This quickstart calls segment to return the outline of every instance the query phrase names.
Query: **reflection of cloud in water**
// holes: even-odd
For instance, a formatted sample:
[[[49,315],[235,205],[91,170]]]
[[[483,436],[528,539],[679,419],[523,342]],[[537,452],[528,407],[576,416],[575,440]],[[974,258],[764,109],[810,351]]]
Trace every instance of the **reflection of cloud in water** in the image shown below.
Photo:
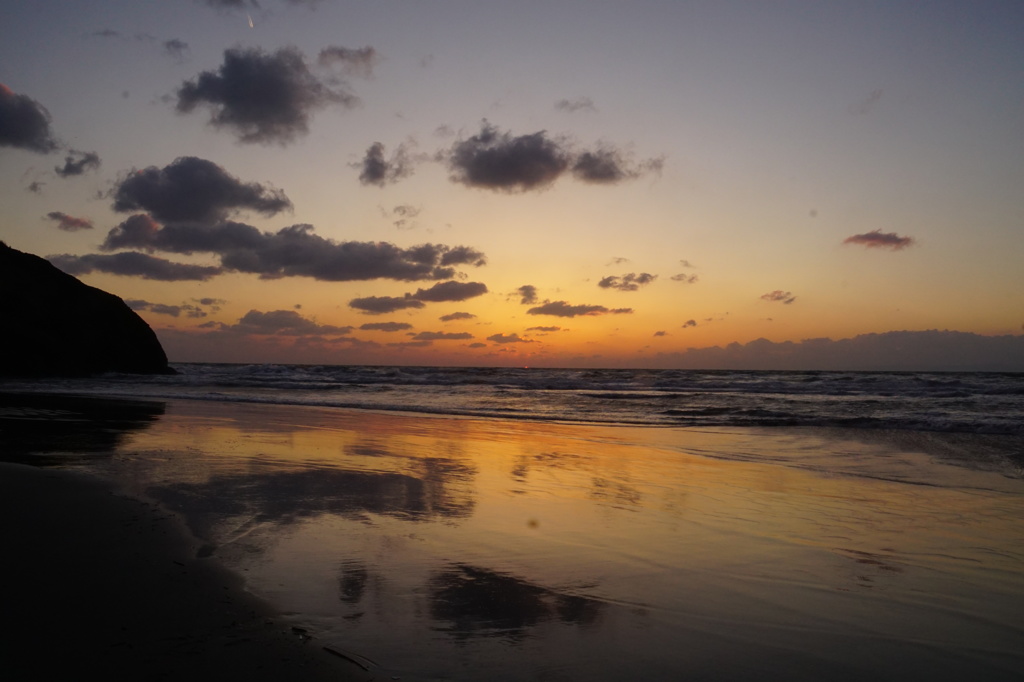
[[[341,567],[341,575],[339,579],[339,599],[344,603],[355,606],[360,602],[366,590],[370,575],[365,564],[359,561],[345,561]]]
[[[431,617],[438,622],[436,629],[444,630],[461,640],[477,636],[499,636],[517,639],[523,637],[526,629],[550,621],[583,626],[592,625],[599,620],[605,605],[597,600],[559,592],[532,584],[511,576],[463,564],[459,564],[432,577],[429,584],[431,595]]]
[[[0,431],[3,435],[3,447],[0,451],[2,461],[29,463],[41,466],[73,463],[111,454],[124,440],[128,434],[148,428],[165,413],[165,404],[160,402],[82,397],[67,395],[25,394],[0,394]]]
[[[352,471],[330,468],[314,468],[217,475],[204,482],[183,482],[149,489],[146,493],[163,503],[188,515],[189,526],[200,537],[212,540],[211,530],[228,517],[243,521],[246,527],[268,522],[283,525],[326,514],[361,519],[368,513],[421,521],[436,518],[458,519],[470,516],[476,503],[471,493],[462,486],[451,484],[473,478],[474,468],[456,462],[428,459],[417,462],[418,473]]]

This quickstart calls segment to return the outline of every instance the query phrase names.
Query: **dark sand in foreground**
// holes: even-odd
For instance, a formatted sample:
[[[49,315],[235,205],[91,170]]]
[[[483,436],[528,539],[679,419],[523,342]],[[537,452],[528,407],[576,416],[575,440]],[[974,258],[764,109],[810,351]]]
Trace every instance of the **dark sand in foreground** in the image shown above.
[[[276,619],[270,607],[244,591],[240,579],[208,560],[196,559],[197,545],[177,518],[146,502],[121,496],[83,475],[5,463],[0,465],[0,535],[3,539],[4,636],[0,641],[0,659],[5,680],[76,679],[87,674],[105,679],[167,680],[360,680],[372,677],[357,666],[324,650],[315,640],[306,640]]]

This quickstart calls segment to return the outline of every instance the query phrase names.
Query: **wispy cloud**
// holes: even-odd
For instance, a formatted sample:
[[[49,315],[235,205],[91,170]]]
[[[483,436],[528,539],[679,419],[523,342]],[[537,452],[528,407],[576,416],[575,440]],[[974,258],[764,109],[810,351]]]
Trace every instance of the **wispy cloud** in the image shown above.
[[[341,46],[331,46],[321,50],[318,56],[318,63],[322,66],[339,66],[346,75],[367,78],[371,78],[373,69],[379,61],[380,57],[374,48],[368,46],[354,49]]]
[[[348,306],[367,314],[384,314],[396,312],[405,309],[420,309],[426,307],[424,303],[406,296],[402,297],[380,296],[358,297],[350,300]]]
[[[85,229],[91,229],[94,227],[93,222],[89,219],[72,216],[62,212],[54,211],[46,215],[47,218],[56,222],[59,229],[66,231],[75,231]]]
[[[361,162],[353,165],[360,170],[359,180],[362,184],[382,187],[395,182],[412,174],[413,170],[412,161],[405,145],[399,145],[389,159],[385,157],[385,146],[379,142],[374,142],[368,149]]]
[[[630,273],[620,276],[608,276],[601,279],[598,283],[599,288],[614,289],[621,291],[636,291],[642,286],[649,284],[657,279],[657,275],[653,275],[649,273]]]
[[[46,257],[50,262],[63,271],[73,275],[87,274],[95,271],[124,276],[136,276],[146,279],[164,281],[188,281],[193,280],[204,281],[223,273],[223,268],[219,267],[176,263],[163,259],[136,252],[124,252],[109,255],[91,254],[76,256],[67,254],[53,255]]]
[[[791,292],[779,290],[775,290],[764,294],[760,297],[763,300],[771,302],[780,302],[784,304],[791,304],[797,299]]]
[[[423,331],[409,336],[415,341],[455,340],[466,340],[474,338],[471,333],[463,332],[451,332],[429,331]]]
[[[93,170],[99,167],[101,162],[100,158],[96,152],[83,152],[71,149],[65,159],[64,165],[55,167],[54,170],[59,177],[66,178],[81,175],[89,170]]]
[[[593,151],[586,151],[579,154],[576,158],[571,170],[574,176],[578,179],[589,183],[600,184],[615,184],[626,180],[635,179],[649,173],[660,173],[664,165],[664,159],[651,159],[640,162],[634,162],[627,154],[620,150],[607,146]]]
[[[870,248],[885,248],[893,250],[901,250],[915,244],[914,238],[901,236],[895,233],[882,233],[879,229],[866,233],[854,235],[845,239],[843,243],[861,245]]]
[[[478,317],[474,314],[466,312],[456,312],[444,315],[439,318],[440,321],[445,322],[460,320],[476,319],[474,318]]]
[[[557,101],[554,106],[556,110],[563,111],[569,113],[575,113],[580,111],[593,112],[598,111],[591,98],[582,96],[572,99],[562,99]]]
[[[604,306],[586,304],[574,305],[561,301],[548,301],[541,305],[528,310],[526,314],[537,315],[547,315],[561,317],[592,316],[610,314],[633,314],[633,308],[624,308],[610,309]]]
[[[190,50],[188,43],[177,38],[174,38],[163,41],[162,46],[165,54],[171,57],[177,61],[182,62],[188,57]]]
[[[125,303],[133,310],[138,311],[147,311],[156,314],[166,315],[177,318],[183,314],[187,317],[197,319],[207,317],[208,313],[199,306],[188,304],[172,305],[168,304],[154,303],[138,299],[125,299]]]
[[[517,333],[505,334],[497,333],[485,338],[497,344],[503,345],[517,343],[534,343],[537,341],[520,337]]]
[[[359,329],[366,331],[375,331],[394,332],[407,330],[412,328],[412,324],[401,322],[391,322],[367,323],[360,325]]]

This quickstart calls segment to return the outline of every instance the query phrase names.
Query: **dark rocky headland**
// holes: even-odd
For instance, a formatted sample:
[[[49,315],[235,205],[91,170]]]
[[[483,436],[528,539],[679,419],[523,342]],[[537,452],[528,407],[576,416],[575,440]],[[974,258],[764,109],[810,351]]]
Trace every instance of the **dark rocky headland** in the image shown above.
[[[168,365],[166,354],[150,326],[117,296],[88,285],[61,271],[43,258],[16,250],[0,241],[0,308],[3,312],[3,329],[0,333],[0,376],[77,376],[108,372],[155,374],[175,373]]]

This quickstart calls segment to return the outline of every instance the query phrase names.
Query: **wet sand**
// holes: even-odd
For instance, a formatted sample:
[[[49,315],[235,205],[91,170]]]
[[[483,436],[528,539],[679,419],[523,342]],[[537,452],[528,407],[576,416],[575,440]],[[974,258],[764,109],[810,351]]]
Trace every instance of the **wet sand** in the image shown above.
[[[5,635],[0,640],[0,659],[5,679],[80,679],[86,674],[114,680],[362,680],[371,677],[358,667],[323,650],[316,640],[305,640],[283,623],[270,606],[244,591],[241,580],[209,559],[196,559],[198,545],[175,516],[149,503],[114,493],[107,485],[80,474],[6,463],[0,465],[0,536],[3,548],[3,615]]]
[[[1024,484],[1012,468],[995,470],[999,457],[932,437],[783,430],[695,430],[550,424],[314,408],[183,401],[156,403],[0,394],[0,438],[7,458],[76,471],[56,471],[9,463],[0,468],[0,525],[14,638],[3,642],[3,656],[25,678],[98,671],[120,679],[213,679],[590,680],[652,679],[723,680],[1024,680]],[[323,650],[324,646],[373,658],[369,671]]]

